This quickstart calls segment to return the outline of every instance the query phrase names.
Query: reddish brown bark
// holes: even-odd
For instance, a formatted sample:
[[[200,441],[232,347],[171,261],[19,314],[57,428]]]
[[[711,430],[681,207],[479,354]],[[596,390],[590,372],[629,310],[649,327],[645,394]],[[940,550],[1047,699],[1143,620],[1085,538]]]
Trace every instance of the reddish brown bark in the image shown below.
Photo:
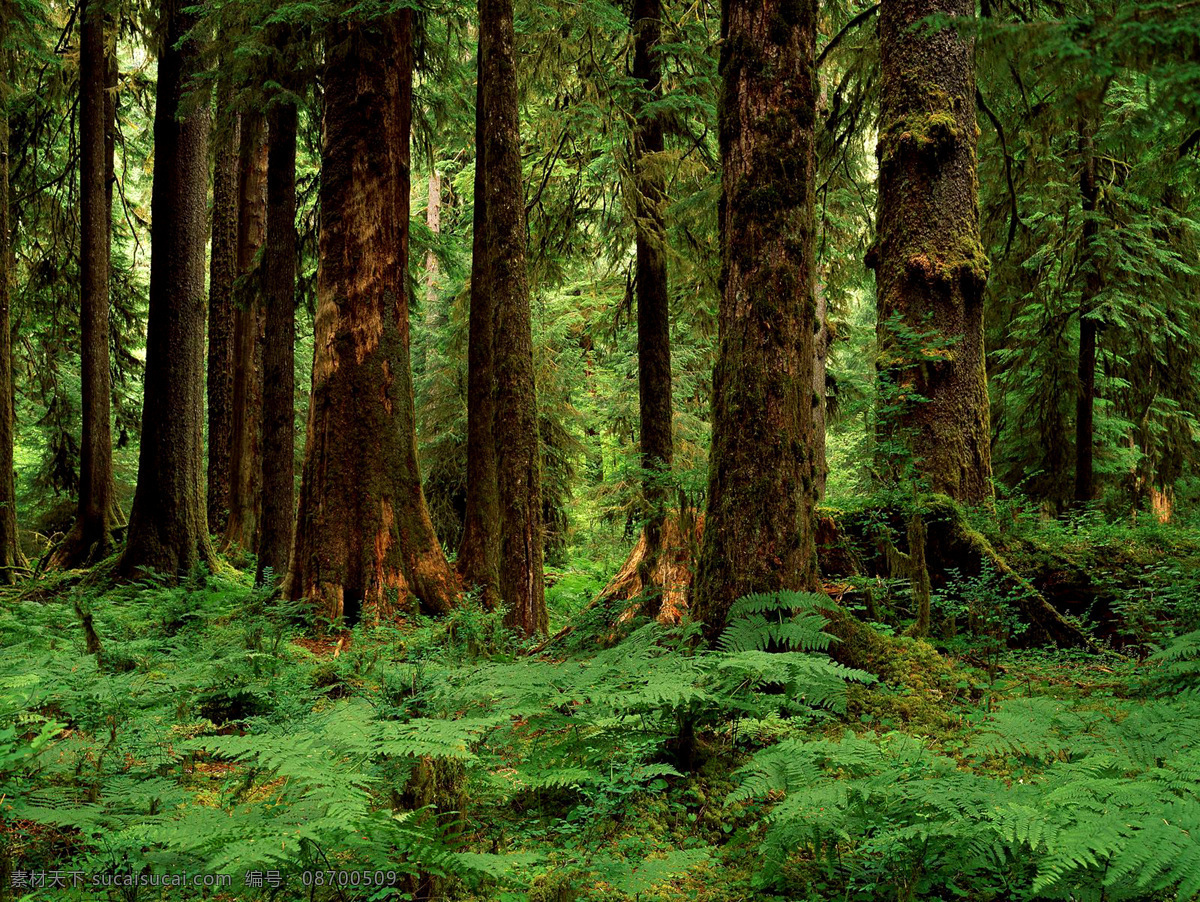
[[[262,482],[261,431],[262,427],[264,316],[259,258],[265,235],[267,210],[267,133],[265,116],[253,110],[242,115],[238,175],[237,275],[234,292],[229,470],[229,508],[222,549],[232,552],[257,550]]]
[[[452,605],[457,585],[437,541],[423,495],[417,457],[410,362],[407,281],[413,13],[409,10],[368,21],[337,19],[326,34],[321,199],[321,232],[313,382],[295,537],[285,592],[291,599],[306,598],[318,614],[355,621],[365,609],[386,618],[415,601],[431,612],[443,612]]]
[[[815,329],[813,236],[816,0],[724,0],[721,69],[724,81],[719,134],[723,168],[721,209],[723,294],[719,311],[720,349],[714,377],[713,424],[707,512],[692,601],[693,618],[703,622],[705,636],[712,642],[724,628],[732,602],[751,592],[819,589],[813,533],[814,484],[812,391]]]
[[[152,194],[152,247],[142,423],[138,481],[130,516],[127,544],[118,569],[127,577],[153,571],[172,577],[214,560],[208,534],[204,502],[203,445],[204,330],[206,301],[204,294],[209,116],[206,103],[184,98],[203,62],[200,49],[194,37],[185,38],[195,25],[195,6],[187,0],[163,0],[160,12],[160,47],[154,130],[155,166]]]

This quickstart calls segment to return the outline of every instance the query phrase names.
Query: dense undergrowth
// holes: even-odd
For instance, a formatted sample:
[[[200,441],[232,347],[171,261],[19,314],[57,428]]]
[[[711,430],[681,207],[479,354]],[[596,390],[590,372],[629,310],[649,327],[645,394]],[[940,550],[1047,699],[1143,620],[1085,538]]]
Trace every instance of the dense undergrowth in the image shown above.
[[[242,572],[198,573],[177,588],[150,583],[98,591],[77,573],[42,577],[9,592],[0,607],[0,827],[3,831],[1,899],[340,899],[652,900],[1189,899],[1200,892],[1200,572],[1191,567],[1200,543],[1188,528],[1083,523],[1044,527],[1023,546],[1074,561],[1096,575],[1125,654],[1008,648],[1019,634],[1010,602],[986,573],[950,575],[935,598],[934,639],[945,661],[925,649],[879,677],[832,663],[820,595],[755,596],[742,600],[718,648],[701,650],[694,628],[635,623],[621,641],[600,649],[577,634],[534,655],[505,634],[499,618],[467,604],[448,618],[312,634],[301,609],[255,590]],[[560,616],[582,610],[599,576],[586,565],[558,573],[549,595]],[[231,875],[226,887],[128,885],[183,872]],[[877,609],[880,631],[900,634],[906,625],[902,586]],[[108,882],[71,888],[20,886],[56,874]],[[85,616],[90,615],[101,650],[88,655]],[[917,650],[916,640],[895,637],[893,648]]]

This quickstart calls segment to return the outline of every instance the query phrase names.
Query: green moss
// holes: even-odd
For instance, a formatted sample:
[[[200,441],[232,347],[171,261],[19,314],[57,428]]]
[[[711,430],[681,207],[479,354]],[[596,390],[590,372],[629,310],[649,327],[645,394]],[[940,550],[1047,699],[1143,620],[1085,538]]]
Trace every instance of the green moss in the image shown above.
[[[528,892],[528,902],[573,902],[579,897],[579,889],[574,885],[578,875],[572,872],[564,871],[553,871],[535,878]]]
[[[923,155],[941,155],[962,137],[962,132],[953,113],[945,110],[902,117],[889,126],[880,136],[881,164],[887,165],[903,152],[908,151]]]

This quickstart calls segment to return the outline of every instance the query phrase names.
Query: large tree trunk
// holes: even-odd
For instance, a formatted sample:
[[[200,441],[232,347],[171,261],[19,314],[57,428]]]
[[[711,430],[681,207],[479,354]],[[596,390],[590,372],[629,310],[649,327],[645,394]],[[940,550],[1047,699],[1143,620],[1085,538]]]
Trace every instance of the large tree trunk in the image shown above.
[[[720,349],[715,373],[707,514],[694,592],[693,611],[711,642],[722,632],[732,602],[748,593],[819,588],[813,532],[814,487],[812,386],[814,361],[814,239],[815,0],[723,0],[724,35],[721,65],[724,82],[719,134],[723,168],[721,209],[723,294],[719,312]]]
[[[634,40],[633,75],[643,93],[636,107],[636,125],[633,138],[634,154],[636,245],[636,287],[638,314],[638,348],[641,462],[644,471],[643,488],[647,520],[645,532],[650,564],[661,545],[661,533],[670,500],[666,478],[673,461],[672,419],[672,388],[669,301],[664,212],[666,201],[661,156],[665,145],[660,117],[644,108],[661,94],[661,72],[658,47],[661,35],[661,0],[634,0],[631,22]]]
[[[540,448],[533,362],[531,318],[526,263],[526,227],[519,132],[518,93],[512,0],[480,0],[481,74],[484,118],[485,202],[490,285],[494,303],[493,368],[495,382],[494,441],[498,450],[497,475],[500,516],[499,592],[503,604],[507,607],[506,624],[525,635],[545,632],[548,625],[544,593]]]
[[[214,165],[208,324],[207,388],[208,436],[207,481],[207,518],[209,533],[224,535],[229,511],[233,368],[233,293],[237,270],[238,214],[238,164],[240,141],[240,117],[232,108],[232,84],[227,77],[218,82],[217,113],[217,147]]]
[[[879,207],[877,247],[868,258],[876,268],[879,354],[879,370],[897,391],[879,411],[898,441],[909,450],[916,473],[934,491],[966,503],[989,503],[992,497],[989,404],[984,366],[983,295],[989,265],[979,237],[976,168],[977,139],[973,38],[949,26],[936,31],[915,25],[931,15],[974,16],[974,0],[884,0],[880,10],[881,84],[882,107],[879,134]]]
[[[1082,262],[1083,280],[1079,312],[1080,331],[1078,357],[1078,386],[1076,402],[1076,457],[1074,499],[1080,505],[1090,502],[1095,496],[1093,457],[1094,443],[1094,416],[1098,321],[1091,315],[1102,286],[1101,278],[1094,255],[1098,224],[1095,216],[1098,196],[1092,125],[1085,119],[1079,131],[1081,205],[1083,217],[1080,256]]]
[[[262,510],[257,579],[262,582],[268,568],[281,580],[286,574],[291,545],[294,510],[294,376],[296,233],[295,227],[296,185],[297,108],[292,102],[276,102],[269,115],[269,150],[267,176],[266,254],[264,261],[265,338],[263,359]]]
[[[207,103],[183,99],[203,61],[197,39],[186,37],[195,24],[196,14],[188,0],[163,0],[160,15],[160,47],[154,130],[155,168],[152,192],[152,248],[141,439],[138,480],[130,516],[127,544],[119,568],[127,577],[153,571],[172,577],[214,559],[208,535],[204,496],[203,452],[205,299],[204,292],[209,117]]]
[[[487,167],[484,136],[483,49],[481,40],[478,53],[476,128],[476,156],[473,192],[474,198],[472,261],[468,337],[467,460],[464,528],[458,555],[458,567],[466,586],[478,588],[483,605],[490,610],[499,605],[499,535],[500,523],[496,448],[493,435],[495,390],[493,350],[494,303],[489,265],[485,187]]]
[[[25,567],[25,561],[20,549],[17,527],[13,447],[14,427],[13,383],[10,299],[14,265],[9,207],[9,129],[7,111],[9,64],[8,53],[4,47],[8,31],[7,22],[0,22],[0,584],[13,584],[17,570]]]
[[[285,590],[290,599],[306,598],[319,615],[356,621],[366,606],[386,618],[415,597],[426,610],[442,613],[451,606],[457,586],[436,538],[423,494],[417,460],[409,341],[407,282],[413,12],[409,10],[370,21],[338,19],[326,34],[324,143],[322,153],[320,258],[312,390],[294,546]]]
[[[80,488],[76,523],[50,558],[51,566],[75,566],[96,561],[108,553],[114,517],[112,450],[110,419],[111,385],[109,350],[109,282],[110,272],[111,192],[108,180],[109,113],[115,110],[105,95],[110,66],[106,50],[104,10],[98,0],[86,0],[81,17],[79,125],[80,131],[80,307],[82,418]]]
[[[238,186],[237,279],[235,285],[233,323],[233,365],[231,425],[229,511],[223,546],[230,553],[257,549],[262,477],[261,438],[264,381],[263,376],[264,315],[259,258],[265,235],[267,210],[267,133],[265,116],[259,112],[248,112],[242,115]]]

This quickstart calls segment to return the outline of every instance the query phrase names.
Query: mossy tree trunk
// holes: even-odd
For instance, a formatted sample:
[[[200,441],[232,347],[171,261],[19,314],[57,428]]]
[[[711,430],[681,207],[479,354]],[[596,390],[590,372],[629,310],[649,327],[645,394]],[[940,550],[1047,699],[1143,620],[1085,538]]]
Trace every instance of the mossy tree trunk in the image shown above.
[[[646,521],[647,566],[651,567],[661,545],[661,536],[670,500],[665,478],[673,462],[671,345],[665,220],[666,195],[661,156],[664,149],[663,125],[659,116],[647,107],[661,95],[661,66],[658,47],[661,37],[661,0],[633,0],[631,22],[634,41],[633,76],[640,92],[635,108],[635,126],[633,138],[634,204],[636,239],[636,279],[640,421],[640,446]]]
[[[8,82],[10,61],[5,45],[8,37],[8,23],[0,20],[0,584],[12,584],[16,577],[16,570],[25,567],[25,561],[20,549],[17,529],[13,445],[14,422],[10,300],[14,265],[12,246],[9,183],[9,124],[7,107],[12,90]]]
[[[366,606],[385,618],[415,598],[429,612],[445,612],[453,602],[457,586],[437,540],[422,491],[417,456],[410,361],[407,269],[409,204],[409,145],[413,59],[413,11],[406,10],[380,17],[337,19],[326,32],[319,267],[313,381],[294,544],[285,591],[290,599],[307,598],[317,613],[354,622]]]
[[[495,413],[493,358],[494,305],[489,268],[485,183],[487,167],[484,136],[483,49],[481,39],[478,52],[479,77],[477,81],[473,233],[468,335],[467,460],[464,528],[458,555],[458,567],[466,587],[479,589],[483,605],[490,611],[499,605],[499,535],[500,523],[496,448],[493,434]]]
[[[782,589],[813,590],[819,587],[812,522],[815,501],[813,443],[814,238],[815,0],[724,0],[721,69],[724,81],[719,134],[723,168],[721,208],[723,293],[719,313],[720,349],[714,377],[713,424],[707,511],[693,598],[693,616],[702,622],[710,642],[722,632],[731,604],[744,594]]]
[[[277,98],[268,115],[267,217],[264,268],[265,336],[263,357],[262,498],[257,580],[261,583],[268,568],[281,580],[286,574],[291,545],[294,511],[294,448],[295,424],[294,373],[296,254],[297,241],[295,225],[296,191],[297,107],[293,102]]]
[[[152,247],[139,472],[120,571],[130,577],[153,570],[171,577],[214,560],[208,534],[204,495],[203,453],[205,296],[204,279],[207,210],[209,113],[204,98],[186,97],[203,62],[200,47],[194,36],[189,37],[197,16],[187,0],[163,0],[160,11],[160,46],[154,129],[155,170],[152,191]]]
[[[111,530],[114,524],[114,493],[110,410],[111,384],[109,349],[109,254],[111,223],[111,184],[108,179],[111,120],[115,108],[106,95],[109,67],[103,5],[97,0],[86,0],[81,14],[79,123],[80,133],[80,303],[82,418],[79,495],[76,522],[50,558],[51,566],[75,566],[105,557],[111,545]]]
[[[262,453],[264,312],[260,257],[265,236],[267,212],[267,124],[265,115],[258,111],[249,111],[242,114],[238,175],[237,275],[234,292],[229,478],[229,509],[223,546],[229,552],[257,551],[262,482]]]
[[[544,595],[543,530],[540,447],[533,360],[531,316],[526,261],[526,225],[520,140],[513,0],[480,0],[480,44],[485,175],[484,196],[489,283],[494,309],[493,344],[494,407],[493,438],[497,454],[497,483],[499,502],[499,595],[507,609],[506,624],[525,635],[545,632],[548,624]]]
[[[933,15],[973,17],[974,0],[883,0],[880,8],[881,116],[877,154],[879,161],[879,205],[877,245],[868,257],[876,272],[880,372],[898,392],[894,409],[880,411],[910,454],[917,475],[927,481],[931,490],[968,503],[988,503],[992,497],[989,405],[984,365],[983,295],[989,265],[980,241],[976,169],[977,138],[973,38],[951,27],[933,31],[919,22]]]
[[[1095,255],[1095,244],[1098,233],[1097,210],[1098,192],[1094,146],[1094,127],[1086,114],[1079,127],[1080,191],[1083,220],[1080,247],[1080,255],[1083,278],[1079,311],[1078,385],[1076,401],[1076,447],[1074,501],[1081,506],[1095,498],[1093,454],[1094,448],[1094,412],[1096,388],[1095,376],[1097,352],[1098,322],[1092,315],[1102,285]]]
[[[238,165],[240,141],[240,118],[233,108],[233,89],[229,78],[218,80],[216,111],[216,151],[213,174],[208,321],[207,380],[208,447],[207,452],[207,517],[209,533],[224,535],[229,509],[233,355],[233,294],[237,267],[238,212]]]

